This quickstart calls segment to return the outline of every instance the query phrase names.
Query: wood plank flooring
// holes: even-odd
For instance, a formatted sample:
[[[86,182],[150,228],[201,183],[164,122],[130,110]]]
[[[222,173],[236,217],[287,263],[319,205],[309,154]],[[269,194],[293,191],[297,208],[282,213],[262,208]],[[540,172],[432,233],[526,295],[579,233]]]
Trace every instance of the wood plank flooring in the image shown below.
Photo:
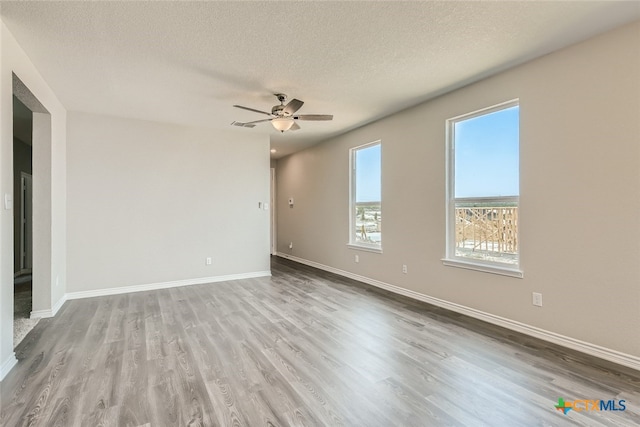
[[[273,259],[272,277],[68,301],[54,319],[43,319],[16,349],[19,363],[1,384],[1,426],[467,426],[640,426],[640,372],[628,369],[426,304],[395,295],[344,278],[284,260]],[[570,411],[566,416],[554,408],[559,399],[625,399],[626,411]]]

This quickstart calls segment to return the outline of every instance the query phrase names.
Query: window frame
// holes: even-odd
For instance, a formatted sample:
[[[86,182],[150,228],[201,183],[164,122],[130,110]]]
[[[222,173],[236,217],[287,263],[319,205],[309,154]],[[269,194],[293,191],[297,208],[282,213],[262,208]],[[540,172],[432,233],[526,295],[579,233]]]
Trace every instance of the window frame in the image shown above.
[[[524,274],[521,268],[520,248],[518,248],[518,264],[510,264],[486,260],[473,259],[456,255],[456,229],[455,216],[456,202],[462,203],[467,202],[489,202],[498,200],[516,202],[516,206],[520,209],[520,196],[500,197],[496,196],[455,198],[455,125],[460,122],[514,107],[520,107],[519,97],[511,100],[450,118],[446,120],[446,202],[445,257],[441,260],[445,266],[456,267],[519,278],[523,278]],[[516,239],[520,243],[520,224],[518,224]],[[517,143],[520,145],[520,136]]]
[[[355,228],[356,214],[355,216],[357,183],[356,180],[356,153],[360,150],[372,147],[378,145],[380,146],[380,184],[382,188],[382,141],[380,139],[357,146],[349,149],[349,201],[348,205],[349,211],[349,240],[347,244],[348,248],[371,252],[382,253],[382,241],[378,244],[362,242],[356,241],[356,232]],[[380,208],[382,212],[382,195],[381,193]]]

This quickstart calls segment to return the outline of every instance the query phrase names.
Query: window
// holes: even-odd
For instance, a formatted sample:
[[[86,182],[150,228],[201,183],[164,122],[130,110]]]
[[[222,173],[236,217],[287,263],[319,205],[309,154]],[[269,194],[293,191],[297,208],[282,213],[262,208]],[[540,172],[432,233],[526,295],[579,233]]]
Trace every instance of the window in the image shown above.
[[[362,249],[381,251],[382,234],[381,229],[382,216],[381,203],[381,142],[378,141],[350,149],[350,163],[351,167],[350,178],[350,234],[349,245]]]
[[[447,244],[445,264],[520,277],[518,229],[519,179],[519,104],[516,100],[447,120],[448,163],[447,184]]]

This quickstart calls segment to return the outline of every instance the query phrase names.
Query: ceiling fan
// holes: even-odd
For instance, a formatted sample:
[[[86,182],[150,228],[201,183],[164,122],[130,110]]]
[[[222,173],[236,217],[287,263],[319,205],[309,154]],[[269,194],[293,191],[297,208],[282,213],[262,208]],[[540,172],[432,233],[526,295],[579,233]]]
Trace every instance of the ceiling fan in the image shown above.
[[[235,121],[231,124],[235,126],[253,128],[256,124],[264,122],[270,122],[278,131],[283,132],[290,130],[294,131],[301,128],[296,122],[297,120],[320,121],[327,121],[333,119],[333,115],[321,115],[315,114],[299,115],[293,114],[301,108],[304,102],[297,99],[293,99],[285,105],[284,102],[288,99],[285,94],[278,93],[273,95],[275,95],[281,104],[272,107],[271,113],[251,108],[238,105],[232,105],[234,107],[270,116],[269,118],[250,122],[241,122]]]

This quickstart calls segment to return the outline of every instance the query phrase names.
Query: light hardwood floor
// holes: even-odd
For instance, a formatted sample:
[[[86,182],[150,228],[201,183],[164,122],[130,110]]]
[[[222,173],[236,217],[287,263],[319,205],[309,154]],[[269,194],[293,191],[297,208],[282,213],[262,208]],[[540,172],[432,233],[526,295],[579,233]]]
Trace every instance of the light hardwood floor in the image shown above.
[[[54,319],[43,319],[16,349],[19,363],[2,383],[0,425],[5,426],[335,426],[532,426],[537,425],[640,426],[640,373],[432,306],[395,295],[344,278],[284,260],[273,259],[273,277],[68,301]],[[571,411],[565,415],[553,408],[559,399],[625,399],[627,411]]]

